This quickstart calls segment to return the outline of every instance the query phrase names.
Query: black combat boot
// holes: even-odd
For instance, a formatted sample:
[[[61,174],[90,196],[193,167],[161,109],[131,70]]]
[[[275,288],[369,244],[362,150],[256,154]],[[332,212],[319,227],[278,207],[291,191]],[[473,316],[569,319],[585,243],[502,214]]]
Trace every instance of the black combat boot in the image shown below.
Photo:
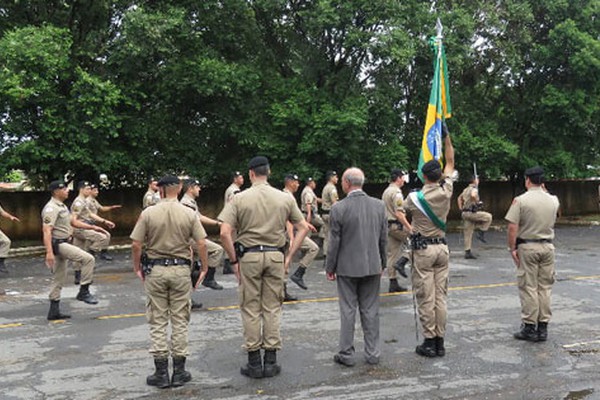
[[[212,267],[209,267],[206,275],[202,283],[203,286],[210,288],[214,290],[222,290],[224,286],[222,286],[216,282],[215,278],[216,268]]]
[[[266,349],[264,356],[264,360],[263,377],[273,377],[280,374],[281,370],[281,366],[277,364],[276,351],[275,349]]]
[[[426,338],[422,344],[417,346],[416,349],[416,353],[422,356],[427,357],[436,357],[437,355],[436,346],[436,342],[434,338]]]
[[[9,272],[5,264],[5,258],[0,258],[0,273],[7,273]]]
[[[393,278],[391,280],[390,278],[389,289],[389,293],[399,292],[403,292],[408,290],[407,289],[399,285],[397,279]]]
[[[537,330],[538,340],[539,341],[545,341],[547,340],[548,332],[547,328],[548,326],[548,322],[538,322]]]
[[[466,249],[464,258],[467,259],[477,259],[477,257],[470,251],[472,250],[467,250]]]
[[[87,285],[81,285],[80,288],[79,292],[76,297],[77,300],[82,301],[88,304],[97,304],[98,300],[90,293],[89,288],[89,284],[85,284]]]
[[[289,294],[287,290],[287,286],[288,285],[284,284],[284,302],[296,301],[299,299]]]
[[[114,258],[107,253],[107,249],[102,249],[100,253],[100,259],[107,261],[112,261],[113,259]]]
[[[51,300],[50,303],[50,307],[47,319],[52,321],[53,320],[60,320],[67,319],[71,318],[71,316],[66,314],[62,314],[60,311],[59,306],[59,300]]]
[[[162,389],[170,387],[170,383],[168,371],[168,358],[154,358],[155,370],[154,374],[147,376],[146,383],[151,386],[155,386]]]
[[[515,339],[528,341],[533,342],[538,342],[538,333],[534,324],[522,323],[520,331],[517,332],[513,335]]]
[[[260,350],[255,350],[257,351],[248,352],[248,363],[244,366],[240,368],[241,374],[247,376],[251,378],[258,379],[263,377],[263,371]]]
[[[435,343],[436,355],[440,357],[441,357],[445,356],[445,352],[444,339],[443,337],[435,337]]]
[[[479,241],[483,243],[487,243],[487,240],[485,238],[485,232],[480,230],[476,232],[476,237]]]
[[[230,260],[228,259],[224,259],[223,270],[223,274],[233,274],[234,272],[234,271],[231,266]]]
[[[306,267],[302,266],[299,266],[295,272],[290,278],[290,280],[291,280],[295,283],[301,288],[305,290],[307,290],[307,286],[305,284],[303,280],[303,277],[306,271]]]
[[[203,307],[203,303],[195,301],[196,300],[192,299],[191,309],[194,310],[201,309]]]
[[[79,285],[81,280],[81,270],[75,270],[74,273],[74,283],[75,285]]]
[[[409,260],[406,256],[402,256],[393,266],[396,271],[403,277],[406,278],[408,277],[405,268],[406,264]]]
[[[186,357],[173,357],[173,372],[171,380],[171,386],[176,387],[183,386],[187,382],[191,381],[191,376],[190,372],[186,371],[185,368]]]

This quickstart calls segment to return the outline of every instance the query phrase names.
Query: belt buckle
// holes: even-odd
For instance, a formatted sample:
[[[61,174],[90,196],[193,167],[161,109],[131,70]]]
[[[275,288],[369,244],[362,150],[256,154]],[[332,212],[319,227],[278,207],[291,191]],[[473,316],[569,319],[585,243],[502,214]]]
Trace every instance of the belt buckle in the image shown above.
[[[264,246],[263,245],[259,245],[259,248],[260,252],[264,252]]]

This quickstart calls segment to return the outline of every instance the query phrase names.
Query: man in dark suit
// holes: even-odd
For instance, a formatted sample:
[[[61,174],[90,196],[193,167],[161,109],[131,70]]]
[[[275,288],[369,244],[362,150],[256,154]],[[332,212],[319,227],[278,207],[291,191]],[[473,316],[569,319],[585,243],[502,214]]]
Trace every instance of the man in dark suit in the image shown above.
[[[330,216],[329,246],[326,261],[327,280],[333,281],[337,279],[341,324],[339,344],[339,351],[334,357],[334,361],[345,366],[353,366],[355,349],[353,344],[356,310],[359,310],[364,337],[366,362],[370,364],[378,364],[380,356],[379,320],[379,298],[381,273],[386,264],[387,220],[384,203],[380,200],[368,196],[362,189],[364,178],[363,172],[357,168],[350,168],[344,172],[342,179],[342,187],[347,197],[333,205]]]

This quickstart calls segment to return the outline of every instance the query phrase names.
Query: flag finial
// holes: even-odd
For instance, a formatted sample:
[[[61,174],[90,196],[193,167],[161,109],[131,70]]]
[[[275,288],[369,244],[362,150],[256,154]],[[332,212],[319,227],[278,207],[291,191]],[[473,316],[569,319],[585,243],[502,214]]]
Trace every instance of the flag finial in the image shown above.
[[[440,40],[443,38],[442,31],[443,31],[443,27],[440,18],[437,18],[436,26],[436,30],[437,34],[436,38]]]

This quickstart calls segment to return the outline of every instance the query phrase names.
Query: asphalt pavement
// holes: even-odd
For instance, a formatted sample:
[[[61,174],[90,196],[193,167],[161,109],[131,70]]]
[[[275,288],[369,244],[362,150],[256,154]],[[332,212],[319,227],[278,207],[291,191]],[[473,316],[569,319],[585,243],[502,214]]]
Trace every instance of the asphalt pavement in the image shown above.
[[[451,253],[448,333],[446,337],[447,355],[442,358],[426,359],[415,354],[416,340],[412,293],[387,294],[388,278],[382,277],[381,318],[382,359],[379,365],[371,366],[362,359],[363,341],[359,322],[356,331],[357,366],[349,368],[335,364],[331,358],[337,350],[339,316],[335,284],[326,281],[321,258],[306,272],[305,281],[310,288],[305,292],[290,282],[288,288],[301,301],[284,304],[282,320],[283,349],[278,355],[282,368],[281,376],[254,381],[239,374],[239,368],[245,361],[235,278],[218,271],[217,280],[225,287],[221,292],[204,288],[192,294],[205,308],[192,314],[190,326],[190,354],[187,365],[194,378],[182,388],[160,390],[145,384],[145,377],[154,370],[149,350],[149,335],[144,313],[145,295],[141,284],[131,271],[129,251],[115,252],[114,262],[98,261],[93,291],[101,301],[94,307],[75,300],[78,288],[72,284],[72,271],[62,294],[61,309],[73,316],[68,321],[48,322],[46,318],[51,277],[40,255],[6,260],[10,274],[0,276],[0,289],[7,293],[0,298],[0,400],[131,399],[358,399],[600,399],[600,227],[558,227],[555,243],[557,279],[553,292],[553,314],[547,343],[519,342],[511,337],[519,326],[520,309],[514,268],[507,250],[505,232],[488,232],[486,245],[475,241],[473,251],[479,258],[475,260],[464,260],[460,233],[449,233]]]

